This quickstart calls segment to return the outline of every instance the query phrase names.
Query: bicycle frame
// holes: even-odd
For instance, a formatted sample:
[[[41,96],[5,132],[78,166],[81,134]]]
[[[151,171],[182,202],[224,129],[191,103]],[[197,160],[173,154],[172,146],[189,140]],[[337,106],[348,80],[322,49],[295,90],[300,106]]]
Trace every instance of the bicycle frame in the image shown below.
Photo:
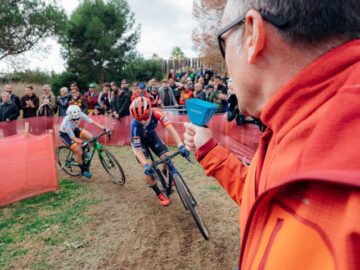
[[[174,181],[174,174],[178,175],[180,180],[181,180],[191,197],[196,207],[197,203],[195,199],[183,178],[180,173],[175,167],[171,160],[171,158],[172,158],[179,154],[180,153],[179,151],[175,153],[165,157],[161,160],[153,162],[152,167],[156,170],[159,175],[160,178],[163,178],[162,173],[161,175],[160,171],[157,166],[161,164],[162,163],[164,163],[168,165],[169,175],[169,188],[171,192],[172,183],[173,181],[178,194],[180,195],[178,187],[176,181]],[[187,210],[186,204],[184,203],[183,198],[179,196],[185,209]],[[170,191],[169,194],[167,195],[170,195]]]
[[[86,165],[90,166],[92,160],[96,150],[102,159],[104,159],[102,154],[101,151],[101,150],[103,147],[98,141],[99,138],[105,134],[107,134],[104,132],[90,140],[84,142],[88,143],[88,146],[84,148],[83,149],[84,153],[86,150],[86,148],[90,148],[90,153],[89,157],[85,157],[83,154],[83,161]],[[77,163],[68,163],[68,165],[73,166],[78,166],[80,165],[76,162]],[[71,151],[68,155],[66,159],[67,160],[69,159],[70,155],[71,155],[75,154]],[[90,143],[93,143],[92,147],[91,145],[90,147]],[[109,165],[107,164],[106,165],[109,169]]]

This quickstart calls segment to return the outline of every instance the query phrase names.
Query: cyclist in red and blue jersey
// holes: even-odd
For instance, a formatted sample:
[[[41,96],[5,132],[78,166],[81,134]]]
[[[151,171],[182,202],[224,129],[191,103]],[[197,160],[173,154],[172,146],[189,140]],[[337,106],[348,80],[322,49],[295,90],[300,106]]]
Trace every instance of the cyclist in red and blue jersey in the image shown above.
[[[147,183],[153,190],[156,194],[161,205],[166,206],[171,203],[165,194],[162,193],[153,177],[155,172],[151,165],[152,164],[148,150],[150,149],[160,158],[164,158],[168,153],[168,149],[155,130],[159,122],[169,133],[175,141],[178,146],[180,153],[183,157],[188,157],[190,153],[183,144],[179,135],[171,123],[160,109],[156,108],[151,108],[151,102],[146,98],[142,97],[138,97],[130,104],[130,113],[133,118],[131,125],[131,144],[137,159],[142,167],[144,168],[145,180]]]

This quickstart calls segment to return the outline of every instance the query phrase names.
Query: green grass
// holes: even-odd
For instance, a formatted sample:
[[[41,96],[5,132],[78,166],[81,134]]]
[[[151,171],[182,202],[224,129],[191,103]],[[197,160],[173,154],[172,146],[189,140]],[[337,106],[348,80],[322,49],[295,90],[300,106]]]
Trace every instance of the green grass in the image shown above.
[[[32,245],[44,245],[49,248],[62,245],[64,249],[71,249],[83,247],[87,244],[79,233],[82,224],[91,223],[91,218],[86,215],[86,209],[91,205],[100,203],[101,202],[88,196],[89,191],[89,187],[78,182],[65,180],[59,180],[59,192],[53,192],[47,193],[15,203],[6,207],[0,208],[0,269],[7,269],[13,266],[16,259],[27,254]],[[36,269],[42,269],[46,266],[46,262],[40,262],[32,265],[31,268]]]

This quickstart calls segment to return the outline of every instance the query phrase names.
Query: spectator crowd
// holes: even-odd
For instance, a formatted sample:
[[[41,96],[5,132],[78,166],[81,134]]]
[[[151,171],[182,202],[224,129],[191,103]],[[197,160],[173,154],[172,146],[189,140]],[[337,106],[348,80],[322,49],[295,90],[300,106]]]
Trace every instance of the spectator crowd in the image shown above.
[[[20,112],[23,111],[23,119],[38,116],[65,116],[69,105],[78,105],[84,113],[91,115],[109,115],[114,118],[118,119],[129,115],[129,108],[130,104],[136,97],[143,96],[150,100],[152,107],[168,108],[174,110],[181,109],[185,107],[187,99],[195,98],[214,103],[219,105],[217,113],[223,113],[228,112],[228,120],[231,121],[235,119],[238,125],[247,122],[257,121],[251,117],[246,119],[238,110],[236,97],[233,92],[231,82],[226,73],[221,76],[217,71],[199,67],[196,72],[192,70],[182,72],[171,70],[168,75],[168,79],[163,79],[159,84],[155,79],[151,79],[146,86],[145,82],[139,83],[133,83],[130,90],[128,80],[122,79],[120,88],[115,81],[103,83],[99,92],[96,91],[96,84],[90,83],[86,92],[83,95],[76,82],[71,83],[69,89],[65,86],[60,89],[60,96],[56,97],[53,93],[50,85],[46,84],[42,88],[44,94],[39,97],[35,94],[33,86],[29,85],[25,87],[25,94],[20,98],[13,93],[11,84],[6,85],[0,97],[0,122],[9,122],[15,120],[20,116]]]

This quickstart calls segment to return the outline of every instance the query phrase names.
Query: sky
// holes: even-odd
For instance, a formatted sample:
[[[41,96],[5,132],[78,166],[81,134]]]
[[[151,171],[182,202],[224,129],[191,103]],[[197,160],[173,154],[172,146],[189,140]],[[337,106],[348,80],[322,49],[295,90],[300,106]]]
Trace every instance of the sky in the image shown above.
[[[131,9],[135,15],[136,24],[141,24],[141,36],[136,48],[145,58],[150,58],[155,53],[165,59],[169,58],[173,48],[177,46],[181,48],[187,57],[196,57],[197,53],[193,49],[193,44],[191,38],[192,31],[196,25],[192,15],[193,0],[128,0]],[[60,52],[61,46],[57,43],[55,39],[47,39],[41,43],[46,45],[46,50],[37,53],[29,52],[23,54],[17,59],[21,59],[22,67],[32,69],[39,69],[46,72],[54,71],[59,73],[65,70],[65,62],[62,58]],[[61,5],[69,15],[74,11],[79,4],[80,0],[58,0],[59,5]],[[13,66],[9,60],[0,62],[0,72],[13,72]]]

